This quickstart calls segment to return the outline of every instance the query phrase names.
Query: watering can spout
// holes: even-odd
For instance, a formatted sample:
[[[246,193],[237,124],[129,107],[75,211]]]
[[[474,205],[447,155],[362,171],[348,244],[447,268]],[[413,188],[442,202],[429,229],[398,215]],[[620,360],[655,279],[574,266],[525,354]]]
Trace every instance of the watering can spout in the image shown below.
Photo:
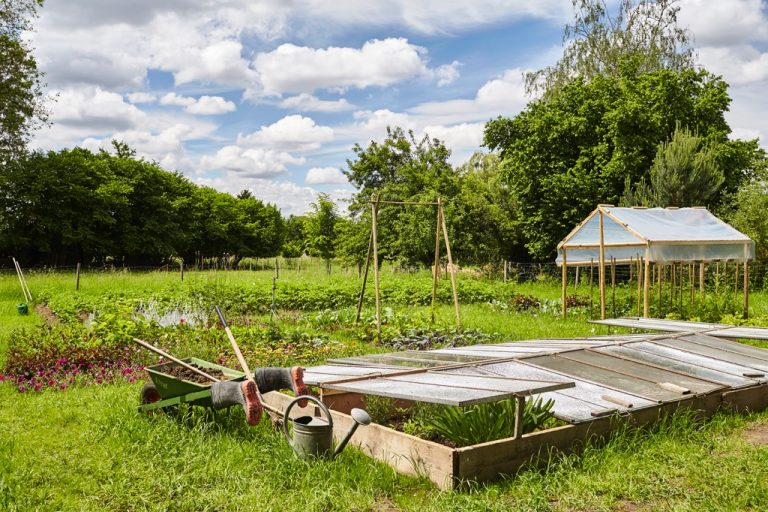
[[[355,423],[354,424],[342,440],[337,446],[334,452],[334,457],[340,453],[341,453],[356,430],[361,425],[366,426],[370,424],[372,420],[369,414],[365,410],[357,408],[351,409],[351,415]]]

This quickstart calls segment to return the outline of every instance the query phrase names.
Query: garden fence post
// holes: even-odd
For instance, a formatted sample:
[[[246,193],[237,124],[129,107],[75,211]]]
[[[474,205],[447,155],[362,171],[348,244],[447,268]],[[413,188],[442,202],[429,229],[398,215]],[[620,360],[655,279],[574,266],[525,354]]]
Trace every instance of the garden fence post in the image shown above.
[[[76,271],[76,291],[80,290],[79,289],[80,279],[81,263],[78,262],[77,264]]]

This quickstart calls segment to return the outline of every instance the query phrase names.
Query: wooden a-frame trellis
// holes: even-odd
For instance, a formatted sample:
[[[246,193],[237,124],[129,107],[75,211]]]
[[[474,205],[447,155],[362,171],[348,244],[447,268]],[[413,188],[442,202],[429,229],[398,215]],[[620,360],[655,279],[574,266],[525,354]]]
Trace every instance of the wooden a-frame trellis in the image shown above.
[[[458,291],[456,281],[455,272],[445,218],[443,203],[439,197],[436,202],[400,201],[383,201],[377,197],[370,201],[371,209],[371,228],[362,285],[358,301],[355,323],[359,322],[366,286],[371,257],[373,255],[374,267],[374,281],[376,310],[377,340],[381,344],[381,302],[379,278],[378,241],[377,217],[380,205],[413,206],[436,206],[437,215],[435,245],[435,252],[431,309],[432,320],[434,324],[439,272],[440,246],[441,231],[445,244],[448,262],[448,271],[451,282],[455,312],[457,329],[461,329],[460,309],[458,299]]]

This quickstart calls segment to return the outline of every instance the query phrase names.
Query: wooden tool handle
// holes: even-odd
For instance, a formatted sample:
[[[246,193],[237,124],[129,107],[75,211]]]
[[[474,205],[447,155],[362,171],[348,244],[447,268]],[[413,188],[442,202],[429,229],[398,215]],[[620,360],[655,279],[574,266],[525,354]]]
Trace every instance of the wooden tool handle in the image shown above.
[[[192,371],[197,374],[202,376],[214,382],[218,382],[220,380],[191,365],[174,357],[160,349],[144,341],[137,338],[133,338],[133,341],[145,348],[158,354]]]
[[[218,306],[214,306],[216,312],[223,326],[243,371],[244,371],[248,380],[254,380],[254,377],[249,368],[230,329],[224,317],[222,312]]]

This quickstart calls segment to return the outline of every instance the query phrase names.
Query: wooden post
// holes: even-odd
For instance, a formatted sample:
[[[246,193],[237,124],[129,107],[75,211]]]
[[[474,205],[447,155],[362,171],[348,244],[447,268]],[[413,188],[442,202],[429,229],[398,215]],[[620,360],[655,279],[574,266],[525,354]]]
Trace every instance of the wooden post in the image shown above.
[[[180,262],[180,279],[183,283],[184,279],[184,262],[182,259]]]
[[[580,266],[577,265],[575,271],[574,293],[574,296],[577,292],[579,283],[580,275]]]
[[[378,197],[371,205],[372,211],[372,237],[373,247],[374,269],[375,302],[376,308],[377,336],[378,343],[381,344],[381,308],[380,299],[379,278],[377,232]]]
[[[611,256],[611,272],[612,294],[612,317],[616,317],[615,304],[615,298],[616,276],[616,268],[615,257]]]
[[[650,284],[650,268],[649,251],[646,247],[643,275],[644,273],[644,283],[643,314],[644,318],[649,318],[649,306]]]
[[[740,271],[738,261],[736,261],[735,264],[735,276],[734,289],[734,293],[738,293],[739,283]],[[727,287],[726,289],[726,296],[727,294]]]
[[[80,279],[81,263],[78,262],[77,264],[76,273],[76,291],[80,290],[79,289]]]
[[[662,304],[662,285],[663,275],[665,270],[665,266],[663,263],[657,266],[657,286],[658,308],[658,312],[660,318],[661,316]]]
[[[278,279],[279,279],[279,259],[277,258],[275,258],[275,278]]]
[[[598,272],[601,314],[601,320],[605,320],[606,318],[605,284],[605,256],[604,233],[604,217],[602,209],[599,207],[599,272]]]
[[[743,316],[746,320],[749,315],[749,262],[748,258],[749,254],[748,244],[745,244],[744,249],[744,280],[743,287],[744,311]]]
[[[705,268],[705,264],[702,260],[699,265],[699,296],[700,302],[703,301],[704,295]]]
[[[567,316],[567,252],[565,247],[562,247],[562,288],[561,292],[562,308],[562,316],[564,320]]]
[[[360,294],[358,300],[356,316],[355,320],[355,324],[358,324],[361,314],[361,309],[363,303],[368,274],[373,242],[373,233],[372,228],[369,237],[369,243],[368,250],[365,262],[365,267],[362,279],[362,284]]]
[[[503,271],[503,282],[506,284],[508,280],[508,262],[505,258],[504,262]]]
[[[440,199],[438,199],[438,208],[440,211],[440,215],[446,249],[447,252],[448,262],[451,267],[450,275],[453,292],[457,329],[460,331],[461,327],[460,310],[458,298],[458,293],[455,275],[455,268],[452,257],[446,224],[444,210]]]
[[[432,296],[431,309],[431,323],[435,324],[435,313],[438,283],[440,268],[440,241],[441,219],[442,212],[440,206],[440,198],[438,198],[438,205],[436,219],[436,227],[435,250],[434,259]],[[506,260],[505,262],[505,283],[506,281]]]
[[[590,260],[590,272],[589,276],[590,292],[590,316],[592,315],[593,307],[593,284],[594,264],[594,260],[592,257]]]
[[[642,290],[643,270],[642,261],[638,253],[637,264],[637,273],[636,271],[637,278],[637,315],[639,318],[642,314]]]
[[[695,297],[695,281],[694,264],[689,262],[689,270],[690,292],[690,301],[691,311],[693,308]]]

